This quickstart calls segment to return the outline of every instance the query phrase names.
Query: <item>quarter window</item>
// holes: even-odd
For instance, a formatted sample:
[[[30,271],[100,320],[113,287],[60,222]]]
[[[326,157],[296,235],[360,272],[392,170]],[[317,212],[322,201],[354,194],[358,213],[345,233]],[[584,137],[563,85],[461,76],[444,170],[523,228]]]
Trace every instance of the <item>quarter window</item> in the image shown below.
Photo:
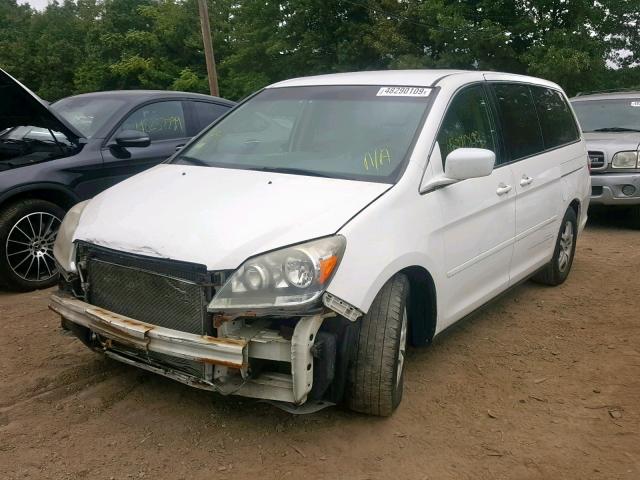
[[[506,84],[498,83],[493,86],[496,95],[498,111],[501,119],[501,126],[506,147],[510,160],[515,160],[536,154],[544,151],[544,144],[534,103],[528,86],[520,84]]]
[[[546,88],[532,86],[531,90],[541,126],[545,147],[549,149],[575,141],[579,138],[578,129],[572,113],[566,101],[563,97],[560,92]]]
[[[228,111],[230,107],[213,103],[203,102],[192,102],[197,117],[199,128],[202,129],[210,124],[222,115]]]
[[[186,131],[184,113],[181,101],[168,101],[149,104],[138,109],[127,118],[120,127],[118,131],[129,130],[135,130],[147,133],[152,141],[184,138],[187,136]]]
[[[444,164],[448,154],[458,148],[481,148],[490,150],[497,154],[497,149],[494,130],[492,125],[487,98],[481,85],[477,85],[465,89],[454,98],[446,114],[437,138]]]

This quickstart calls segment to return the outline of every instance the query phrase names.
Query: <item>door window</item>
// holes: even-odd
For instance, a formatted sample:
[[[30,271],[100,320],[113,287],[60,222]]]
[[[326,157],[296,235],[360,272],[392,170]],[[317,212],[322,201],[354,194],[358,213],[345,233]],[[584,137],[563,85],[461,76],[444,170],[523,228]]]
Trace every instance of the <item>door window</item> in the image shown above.
[[[165,102],[158,102],[143,106],[131,114],[122,124],[118,130],[118,132],[125,130],[135,130],[143,132],[149,135],[151,141],[185,138],[187,136],[186,132],[183,106],[181,101],[167,101]]]
[[[199,130],[205,128],[222,115],[228,111],[230,107],[213,103],[203,102],[192,102],[196,116]]]
[[[544,151],[544,145],[536,111],[528,85],[516,84],[496,83],[494,87],[504,140],[511,161],[539,153]]]
[[[578,129],[572,113],[566,101],[560,92],[548,88],[532,86],[531,90],[539,119],[545,146],[548,149],[576,141],[579,137]]]
[[[488,102],[482,85],[477,85],[465,89],[456,96],[450,105],[444,119],[437,138],[444,165],[447,155],[457,148],[481,148],[490,150],[498,154],[495,131],[492,125]]]

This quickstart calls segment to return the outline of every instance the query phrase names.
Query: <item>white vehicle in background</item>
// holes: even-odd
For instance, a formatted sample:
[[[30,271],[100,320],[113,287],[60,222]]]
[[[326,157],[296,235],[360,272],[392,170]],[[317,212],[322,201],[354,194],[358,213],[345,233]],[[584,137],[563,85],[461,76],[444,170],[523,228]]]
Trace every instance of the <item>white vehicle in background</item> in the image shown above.
[[[54,254],[65,277],[50,306],[61,315],[63,327],[72,331],[90,347],[120,361],[211,391],[267,399],[304,412],[343,401],[353,410],[377,415],[390,415],[401,401],[406,345],[426,345],[440,332],[509,288],[530,277],[554,286],[568,278],[578,234],[586,224],[590,187],[586,148],[567,98],[558,85],[540,79],[500,73],[428,70],[348,73],[295,79],[274,84],[257,93],[192,141],[169,161],[123,182],[71,210],[61,226]]]

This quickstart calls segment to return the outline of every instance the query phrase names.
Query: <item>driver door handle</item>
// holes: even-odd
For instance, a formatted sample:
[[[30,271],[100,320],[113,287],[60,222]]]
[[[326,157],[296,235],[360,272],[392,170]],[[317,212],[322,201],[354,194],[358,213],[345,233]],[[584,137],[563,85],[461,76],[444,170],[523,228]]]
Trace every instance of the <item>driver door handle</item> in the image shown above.
[[[497,190],[496,191],[497,195],[501,196],[506,194],[512,190],[512,186],[508,185],[505,184],[501,182],[498,186]]]
[[[520,181],[520,185],[524,187],[529,185],[533,182],[533,178],[530,177],[525,174],[524,173]]]

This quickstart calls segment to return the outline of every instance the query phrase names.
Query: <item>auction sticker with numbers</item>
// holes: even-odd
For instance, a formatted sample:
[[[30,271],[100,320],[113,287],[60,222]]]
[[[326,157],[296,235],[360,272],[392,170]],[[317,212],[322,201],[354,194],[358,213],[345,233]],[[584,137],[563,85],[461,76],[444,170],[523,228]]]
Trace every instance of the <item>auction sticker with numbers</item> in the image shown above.
[[[411,87],[405,86],[403,87],[383,87],[378,91],[377,96],[383,96],[406,97],[428,97],[432,89],[423,87]]]

